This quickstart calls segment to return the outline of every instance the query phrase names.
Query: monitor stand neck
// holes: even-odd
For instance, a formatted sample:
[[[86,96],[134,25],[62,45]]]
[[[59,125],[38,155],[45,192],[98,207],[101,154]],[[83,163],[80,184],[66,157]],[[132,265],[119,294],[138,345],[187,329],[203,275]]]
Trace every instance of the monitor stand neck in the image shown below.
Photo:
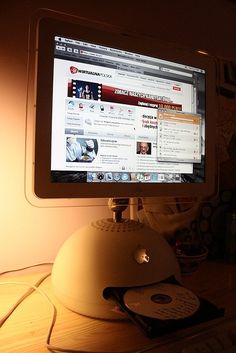
[[[110,198],[109,201],[108,205],[109,209],[113,212],[113,221],[116,223],[120,223],[124,221],[124,220],[122,217],[122,212],[126,209],[129,204],[129,199],[127,198]]]

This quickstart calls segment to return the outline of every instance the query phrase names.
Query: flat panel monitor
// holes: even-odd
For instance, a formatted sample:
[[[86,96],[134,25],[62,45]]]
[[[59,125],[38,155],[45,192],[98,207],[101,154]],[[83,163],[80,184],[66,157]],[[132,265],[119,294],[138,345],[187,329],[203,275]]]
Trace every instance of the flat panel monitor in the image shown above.
[[[216,109],[215,94],[215,69],[213,60],[206,55],[201,55],[195,51],[189,51],[169,45],[156,39],[128,33],[113,27],[81,23],[77,21],[68,21],[48,17],[40,19],[35,51],[37,59],[36,70],[36,87],[35,110],[36,117],[35,148],[35,173],[34,184],[35,194],[41,198],[87,198],[118,197],[187,196],[206,195],[213,192],[215,175],[214,138]]]

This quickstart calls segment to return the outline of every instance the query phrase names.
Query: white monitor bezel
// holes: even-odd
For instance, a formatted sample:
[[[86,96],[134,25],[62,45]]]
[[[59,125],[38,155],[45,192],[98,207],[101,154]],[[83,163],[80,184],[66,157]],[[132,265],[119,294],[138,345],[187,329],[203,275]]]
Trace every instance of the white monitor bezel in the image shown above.
[[[33,164],[34,173],[33,188],[36,196],[43,199],[74,198],[144,197],[153,197],[194,196],[199,195],[203,197],[213,194],[216,188],[215,142],[215,131],[217,111],[216,106],[216,72],[214,60],[206,55],[202,55],[196,51],[185,50],[156,39],[128,32],[116,27],[97,23],[87,22],[78,18],[69,16],[52,16],[38,17],[36,28],[38,35],[32,51],[35,59],[34,103],[35,125],[35,150]],[[145,183],[118,183],[114,184],[108,183],[52,183],[50,179],[51,166],[50,149],[50,119],[46,117],[50,116],[53,63],[53,44],[55,35],[78,39],[112,47],[119,48],[170,61],[174,61],[188,65],[203,68],[206,72],[206,144],[205,148],[206,154],[206,165],[205,182],[200,184],[194,183],[169,184],[157,183],[153,184]]]

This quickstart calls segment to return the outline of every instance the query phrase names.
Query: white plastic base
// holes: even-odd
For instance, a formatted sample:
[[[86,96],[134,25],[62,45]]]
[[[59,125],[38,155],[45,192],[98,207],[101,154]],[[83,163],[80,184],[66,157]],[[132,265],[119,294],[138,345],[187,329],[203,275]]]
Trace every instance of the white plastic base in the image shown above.
[[[174,275],[177,280],[181,282],[181,278],[179,266],[173,251],[165,239],[154,231],[143,224],[132,220],[126,220],[120,223],[114,223],[112,219],[102,219],[80,229],[70,236],[65,242],[59,251],[54,264],[52,274],[52,283],[55,294],[64,306],[74,311],[87,316],[106,319],[121,319],[122,315],[117,312],[115,303],[105,299],[103,294],[105,289],[109,287],[128,287],[141,286],[155,283]]]

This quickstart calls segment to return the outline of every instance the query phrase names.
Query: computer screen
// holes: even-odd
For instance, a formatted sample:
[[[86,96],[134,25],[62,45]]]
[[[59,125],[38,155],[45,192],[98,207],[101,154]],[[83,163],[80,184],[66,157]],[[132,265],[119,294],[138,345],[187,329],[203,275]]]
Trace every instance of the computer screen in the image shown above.
[[[204,195],[213,191],[215,165],[214,167],[215,80],[214,63],[212,59],[195,51],[187,51],[168,45],[153,38],[131,35],[118,30],[83,25],[79,23],[43,17],[38,24],[38,36],[36,46],[37,63],[36,67],[35,132],[35,170],[34,187],[36,195],[42,198],[104,197],[183,196]]]

